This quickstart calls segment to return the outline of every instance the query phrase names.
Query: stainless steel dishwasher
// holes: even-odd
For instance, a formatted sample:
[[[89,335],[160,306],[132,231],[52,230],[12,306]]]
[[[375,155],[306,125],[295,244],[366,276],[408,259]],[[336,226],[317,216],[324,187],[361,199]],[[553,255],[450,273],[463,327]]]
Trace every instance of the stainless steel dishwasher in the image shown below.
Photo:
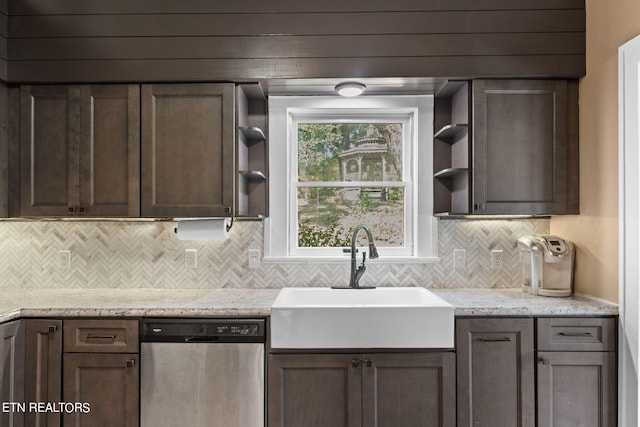
[[[143,319],[140,326],[141,354],[140,368],[141,382],[141,427],[263,427],[265,423],[264,396],[265,344],[265,319]]]

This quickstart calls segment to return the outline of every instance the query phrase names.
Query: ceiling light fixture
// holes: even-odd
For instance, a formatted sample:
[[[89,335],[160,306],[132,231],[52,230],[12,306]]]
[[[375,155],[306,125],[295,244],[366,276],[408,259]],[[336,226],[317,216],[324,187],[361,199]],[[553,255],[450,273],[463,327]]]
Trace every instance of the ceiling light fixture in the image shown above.
[[[353,97],[361,95],[366,89],[366,85],[358,82],[345,82],[336,85],[335,88],[339,95],[347,97]]]

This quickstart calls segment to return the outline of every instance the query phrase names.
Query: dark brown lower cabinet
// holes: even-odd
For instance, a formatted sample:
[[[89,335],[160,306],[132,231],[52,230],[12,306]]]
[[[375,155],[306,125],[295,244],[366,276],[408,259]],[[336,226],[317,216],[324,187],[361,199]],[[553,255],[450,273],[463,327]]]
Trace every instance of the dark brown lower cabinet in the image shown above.
[[[2,409],[0,412],[0,426],[5,427],[20,427],[24,426],[24,412],[12,410],[7,404],[24,402],[24,383],[22,380],[25,368],[24,363],[25,346],[24,329],[24,322],[20,320],[0,325],[0,404],[2,404]]]
[[[21,426],[38,427],[60,427],[60,415],[56,412],[39,412],[30,410],[28,405],[33,402],[61,402],[62,320],[25,319],[0,325],[0,402],[10,402],[23,405],[23,408],[15,407],[9,411],[0,411],[0,426],[15,427]]]
[[[26,368],[24,377],[25,387],[25,402],[61,402],[62,350],[62,320],[42,319],[26,319],[26,351],[25,364]],[[25,416],[25,426],[42,427],[60,427],[60,413],[53,411],[26,411]]]
[[[109,426],[128,427],[137,427],[139,423],[139,386],[138,321],[123,319],[72,319],[64,321],[63,388],[63,401],[87,404],[82,410],[63,415],[63,427],[105,427]]]
[[[351,366],[361,358],[355,354],[338,354],[308,355],[270,355],[268,359],[268,427],[291,427],[296,426],[319,427],[330,426],[341,427],[362,425],[361,402],[361,386],[362,370],[357,366]]]
[[[385,354],[373,354],[363,355],[364,362],[362,383],[363,387],[363,426],[390,427],[407,427],[456,426],[455,401],[455,352],[437,352],[435,353]]]
[[[457,407],[458,427],[535,427],[534,319],[510,318],[470,318],[456,320],[457,384]]]
[[[614,427],[616,423],[616,352],[539,352],[537,369],[538,403],[538,427]]]
[[[27,405],[22,413],[0,411],[0,427],[57,427],[63,426],[86,427],[116,426],[120,427],[139,426],[138,348],[137,320],[82,320],[25,319],[0,325],[0,402],[15,402]],[[52,404],[55,409],[29,410],[29,404]],[[76,408],[69,414],[70,406],[61,407],[60,402],[68,402],[72,404],[87,404],[80,409]],[[79,340],[82,345],[83,352],[73,353]],[[63,347],[63,332],[68,337]]]
[[[617,405],[616,338],[617,319],[613,317],[590,317],[582,318],[537,318],[537,379],[538,427],[615,427],[617,423]]]
[[[87,411],[82,410],[63,415],[63,425],[79,427],[83,426],[92,427],[110,426],[133,427],[138,425],[139,400],[138,395],[138,354],[109,354],[65,353],[63,363],[64,380],[63,387],[63,397],[65,402],[75,402],[88,404]]]
[[[455,426],[455,354],[450,352],[395,354],[387,353],[365,354],[273,354],[269,355],[268,402],[268,426],[273,427],[292,427],[296,426],[315,427],[361,427],[398,427]]]

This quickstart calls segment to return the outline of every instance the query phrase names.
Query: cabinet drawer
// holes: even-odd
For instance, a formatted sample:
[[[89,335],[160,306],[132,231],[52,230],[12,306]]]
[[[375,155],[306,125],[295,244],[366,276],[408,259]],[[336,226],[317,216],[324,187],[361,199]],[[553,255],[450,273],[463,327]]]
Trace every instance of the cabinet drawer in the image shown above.
[[[537,321],[537,336],[538,342],[537,349],[540,351],[615,351],[616,345],[616,323],[615,318],[539,318]]]
[[[99,353],[138,353],[138,321],[134,320],[65,320],[63,336],[64,344],[64,352]]]

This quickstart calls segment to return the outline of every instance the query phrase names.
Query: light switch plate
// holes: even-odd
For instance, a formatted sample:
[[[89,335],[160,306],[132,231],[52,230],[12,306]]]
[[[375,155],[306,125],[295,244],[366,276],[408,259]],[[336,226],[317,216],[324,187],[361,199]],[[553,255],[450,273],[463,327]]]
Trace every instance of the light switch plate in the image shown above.
[[[59,268],[60,268],[64,270],[69,270],[70,268],[70,251],[68,250],[62,250],[58,252],[59,256]]]
[[[457,269],[462,269],[466,267],[466,250],[464,249],[454,249],[454,268]]]
[[[185,252],[185,267],[187,268],[196,269],[197,267],[197,250],[195,249],[186,249]]]
[[[249,268],[251,269],[260,268],[261,266],[261,253],[260,249],[249,249],[248,253],[249,263]]]

